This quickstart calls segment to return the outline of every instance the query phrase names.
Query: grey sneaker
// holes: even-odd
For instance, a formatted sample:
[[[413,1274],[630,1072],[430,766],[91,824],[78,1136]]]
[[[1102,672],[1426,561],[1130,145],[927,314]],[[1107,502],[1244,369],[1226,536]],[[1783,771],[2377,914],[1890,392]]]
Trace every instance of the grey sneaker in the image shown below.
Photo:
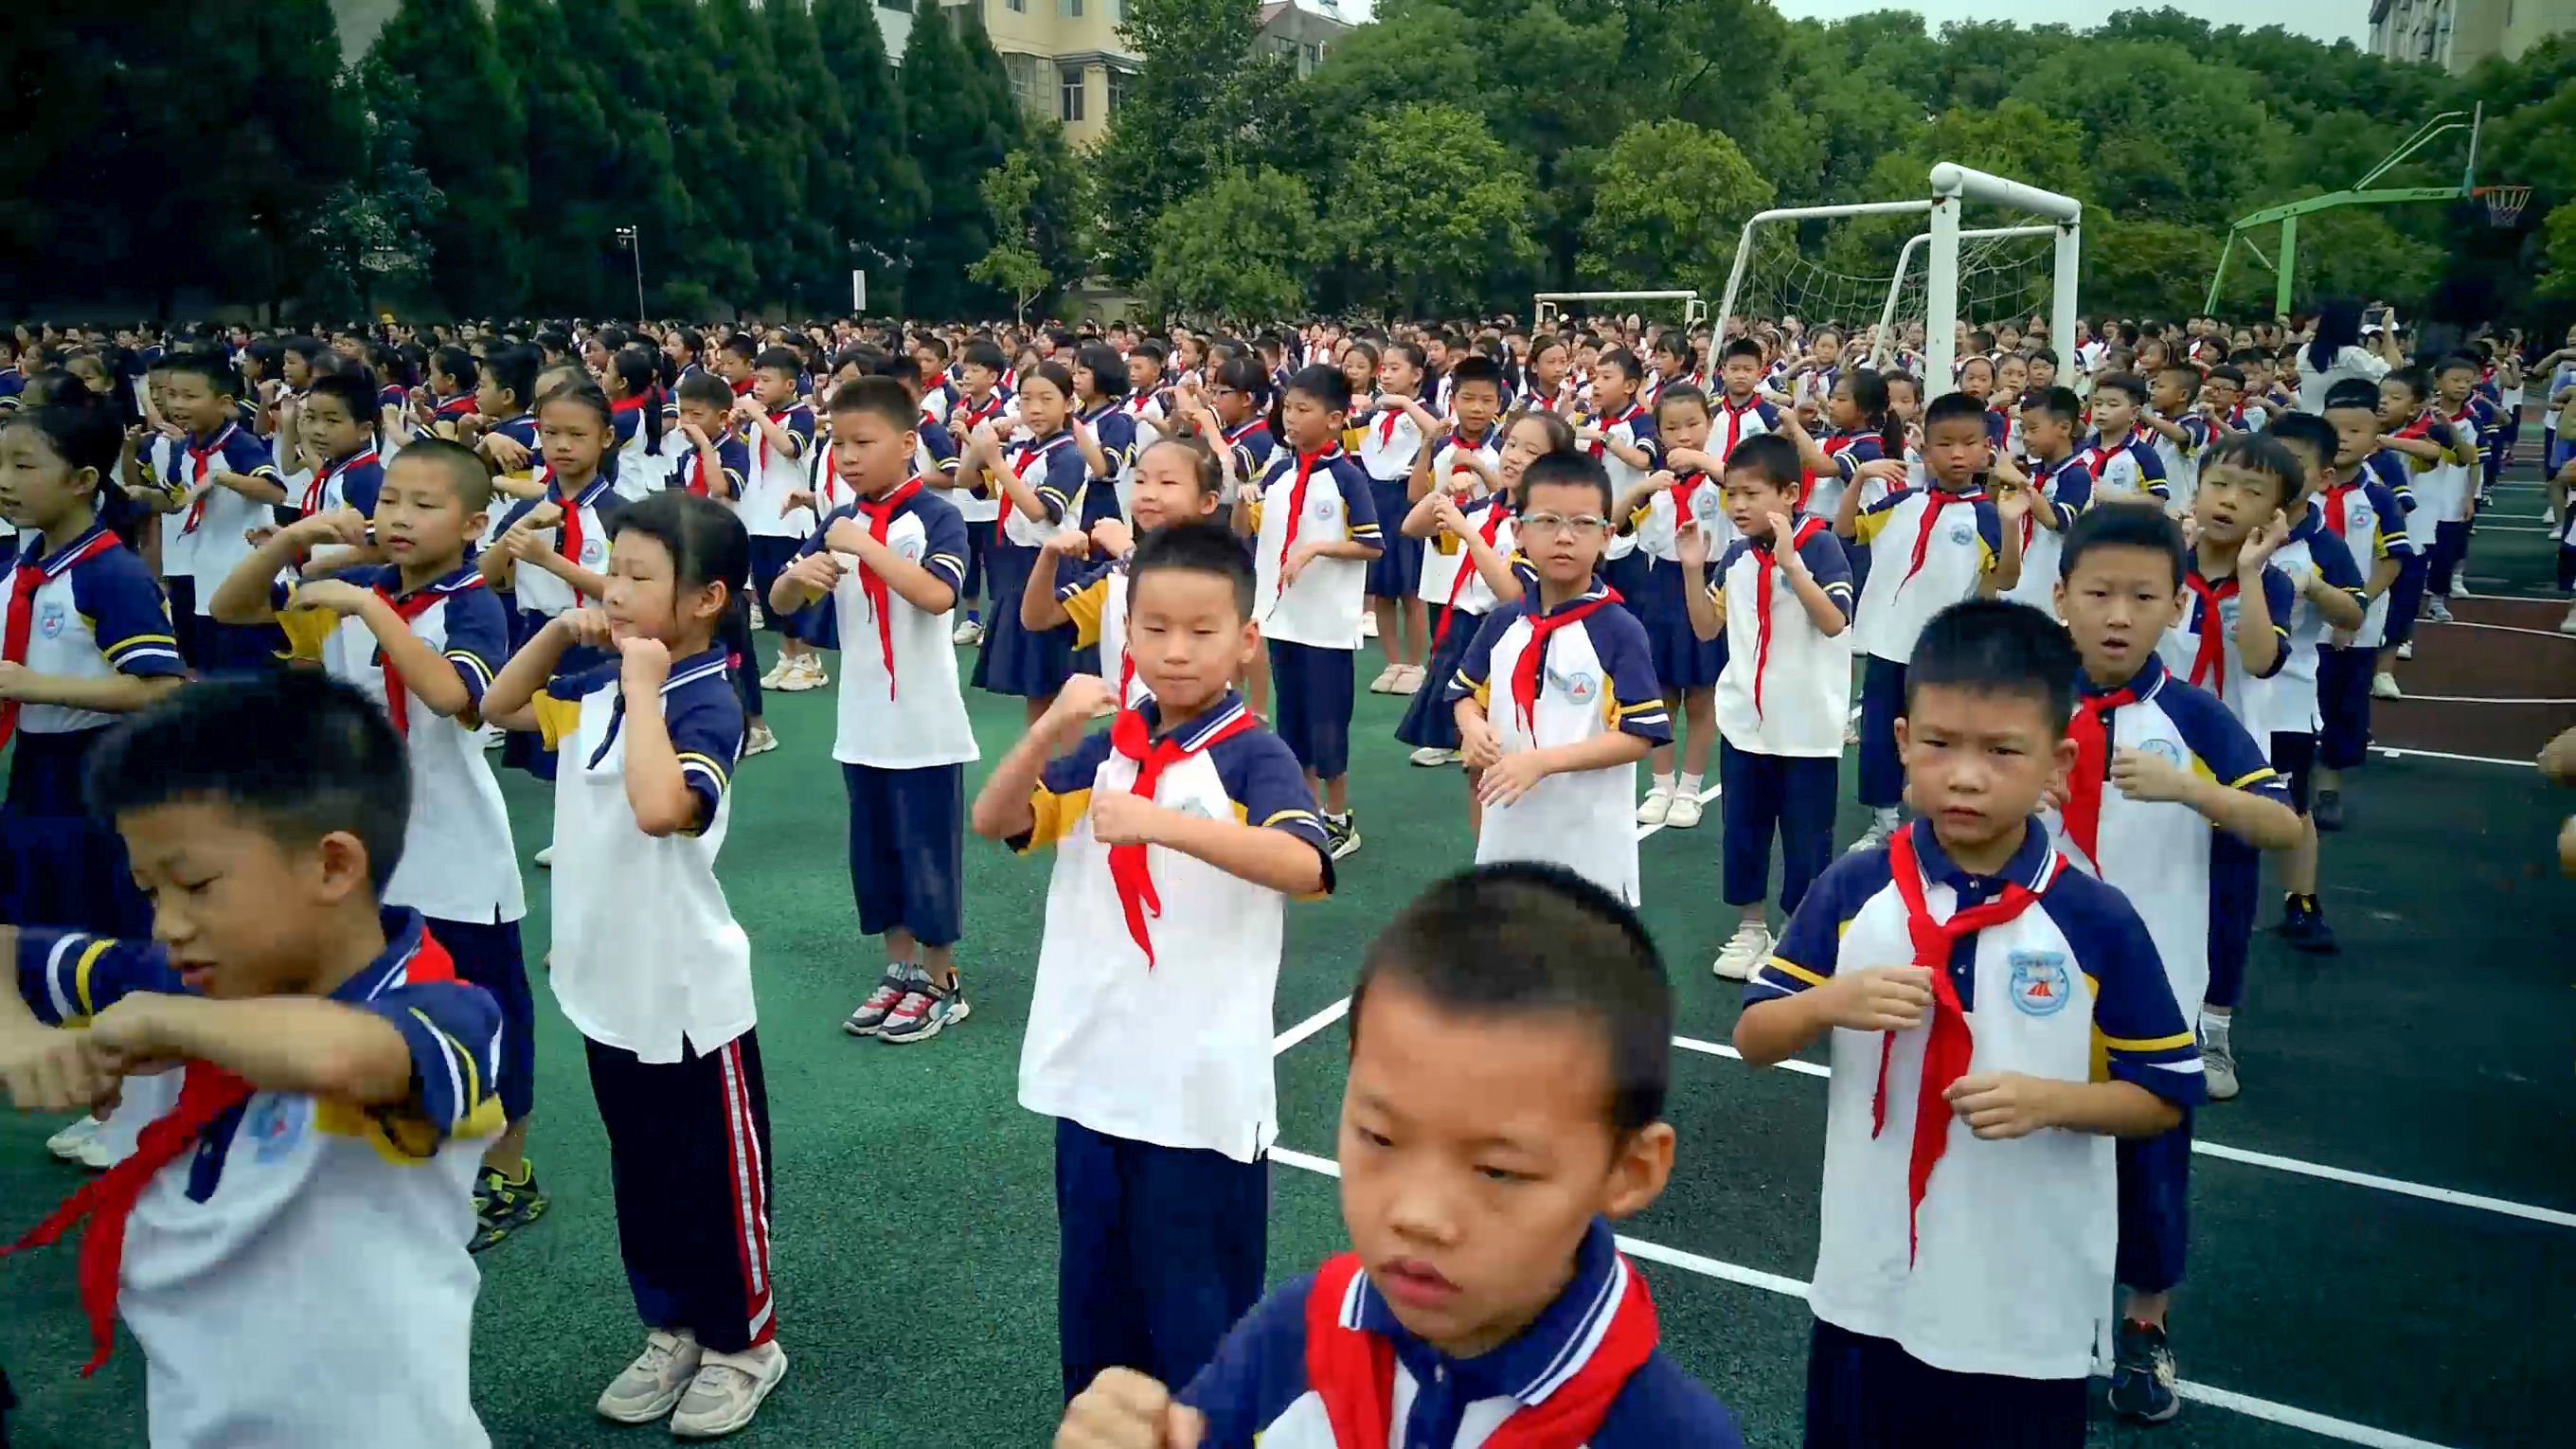
[[[2150,1424],[2168,1422],[2178,1412],[2177,1369],[2163,1328],[2124,1319],[2115,1337],[2115,1370],[2107,1398],[2110,1408],[2122,1418]]]
[[[2439,597],[2432,597],[2428,603],[2426,617],[2430,622],[2447,625],[2454,622],[2454,617],[2446,599]]]
[[[2201,1055],[2207,1097],[2213,1101],[2226,1101],[2236,1098],[2241,1090],[2229,1032],[2210,1032],[2204,1022]]]
[[[938,1035],[947,1026],[965,1019],[972,1013],[962,990],[962,977],[944,989],[922,976],[907,980],[904,994],[890,1011],[876,1034],[881,1041],[897,1044],[925,1041]]]
[[[1356,826],[1354,813],[1346,812],[1338,816],[1327,813],[1323,818],[1330,858],[1339,861],[1357,852],[1363,843]]]
[[[878,1035],[888,1017],[910,988],[914,979],[913,968],[903,965],[890,966],[870,995],[844,1021],[842,1030],[851,1035],[861,1037]]]
[[[773,1342],[743,1353],[706,1352],[669,1422],[674,1438],[709,1439],[727,1436],[749,1425],[764,1400],[783,1378],[788,1366],[787,1354]]]
[[[627,1424],[649,1423],[671,1414],[698,1373],[703,1352],[690,1332],[675,1334],[657,1330],[649,1334],[645,1349],[602,1393],[595,1406],[600,1417]]]

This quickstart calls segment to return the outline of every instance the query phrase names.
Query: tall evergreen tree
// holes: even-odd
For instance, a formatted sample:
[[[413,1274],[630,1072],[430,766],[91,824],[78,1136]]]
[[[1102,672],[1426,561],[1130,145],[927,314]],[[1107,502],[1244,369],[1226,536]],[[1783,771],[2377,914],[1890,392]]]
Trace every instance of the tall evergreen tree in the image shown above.
[[[733,119],[733,70],[723,62],[727,41],[716,25],[714,9],[695,0],[633,0],[640,35],[651,39],[645,53],[650,95],[666,128],[684,207],[661,221],[675,240],[660,247],[675,259],[674,281],[661,288],[665,306],[675,311],[700,315],[753,302],[757,290],[756,255],[741,199],[753,184],[743,168],[743,147]],[[648,268],[658,251],[648,229]]]
[[[1247,139],[1263,133],[1255,121],[1290,81],[1276,57],[1254,55],[1259,0],[1126,0],[1120,35],[1144,62],[1111,120],[1098,160],[1103,206],[1110,218],[1108,262],[1113,274],[1125,280],[1142,279],[1150,262],[1154,221],[1172,204],[1207,187],[1220,170],[1239,169],[1249,160]]]
[[[992,304],[995,292],[967,279],[966,272],[991,249],[995,235],[978,187],[982,177],[1008,154],[976,63],[947,10],[926,10],[916,16],[903,61],[907,147],[928,185],[928,206],[908,239],[905,302],[916,315],[957,318]],[[990,53],[989,43],[979,34],[974,39]]]
[[[337,32],[326,0],[267,0],[263,3],[217,8],[239,11],[236,22],[252,50],[252,65],[235,78],[241,87],[240,103],[215,155],[192,158],[199,183],[239,201],[248,245],[237,278],[238,295],[263,297],[274,307],[309,276],[318,257],[316,226],[334,189],[357,176],[365,159],[361,109],[354,87],[343,87]]]
[[[809,208],[828,219],[834,233],[857,248],[844,247],[848,267],[869,272],[871,306],[885,311],[899,307],[903,240],[929,203],[921,171],[904,148],[904,104],[870,0],[813,0],[813,14],[825,69],[840,92],[845,121],[843,161],[850,181],[843,193],[809,193]]]
[[[571,40],[564,10],[552,0],[492,0],[494,41],[518,93],[526,98],[524,163],[527,171],[527,203],[519,234],[532,261],[526,305],[542,313],[600,313],[623,289],[608,286],[612,274],[599,264],[615,225],[603,211],[602,163],[613,155],[615,139],[586,67]]]
[[[852,189],[850,123],[841,94],[826,65],[816,24],[806,0],[764,0],[762,13],[769,25],[771,50],[780,82],[801,124],[801,145],[786,158],[792,173],[792,189],[803,201],[786,220],[789,264],[785,294],[802,313],[818,300],[828,304],[836,294],[850,248],[831,211]]]
[[[717,64],[730,72],[732,117],[739,148],[730,160],[741,186],[742,238],[752,249],[758,303],[784,299],[797,263],[793,223],[804,206],[795,163],[805,155],[804,122],[778,71],[768,28],[746,0],[706,0],[723,45]]]
[[[477,0],[405,0],[377,36],[362,72],[368,103],[382,112],[392,110],[416,138],[418,163],[447,198],[447,205],[430,224],[433,286],[451,308],[468,313],[487,313],[516,306],[524,287],[528,262],[516,229],[527,200],[525,113],[495,44],[491,24]],[[397,75],[409,84],[388,84]]]
[[[633,264],[622,252],[609,252],[617,227],[638,227],[647,283],[652,290],[700,272],[696,260],[683,251],[694,203],[675,161],[673,134],[663,112],[655,82],[656,46],[633,0],[559,0],[574,59],[582,69],[607,137],[604,149],[590,158],[591,186],[599,212],[584,236],[606,264],[600,271],[615,312],[622,313],[634,294],[618,275]]]

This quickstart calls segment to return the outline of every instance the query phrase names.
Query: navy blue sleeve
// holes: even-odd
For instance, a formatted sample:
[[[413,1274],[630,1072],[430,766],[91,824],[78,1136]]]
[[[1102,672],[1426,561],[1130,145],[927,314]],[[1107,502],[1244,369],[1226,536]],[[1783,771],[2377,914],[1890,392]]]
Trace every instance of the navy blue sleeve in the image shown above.
[[[1490,678],[1493,651],[1503,633],[1527,612],[1528,600],[1526,596],[1522,601],[1493,610],[1482,622],[1463,655],[1457,675],[1442,684],[1444,698],[1452,704],[1462,698],[1473,697],[1479,705],[1490,710]]]
[[[1079,448],[1063,445],[1048,456],[1044,476],[1035,490],[1052,525],[1062,525],[1070,511],[1072,501],[1086,480],[1086,467]]]
[[[483,696],[509,655],[506,612],[500,600],[488,587],[478,585],[449,594],[442,607],[445,625],[444,657],[455,666],[469,694],[469,709],[479,709]]]
[[[403,985],[386,991],[356,1007],[380,1017],[399,1030],[411,1056],[413,1104],[434,1134],[432,1142],[414,1144],[405,1133],[388,1133],[388,1139],[410,1150],[430,1148],[444,1138],[495,1136],[503,1127],[500,1088],[502,1015],[496,1002],[483,988],[458,981]]]
[[[1108,470],[1106,476],[1115,477],[1132,459],[1137,433],[1135,418],[1120,408],[1114,408],[1094,425],[1095,436]]]
[[[801,457],[811,453],[816,431],[815,417],[810,407],[800,405],[792,410],[782,425],[796,440],[796,456]]]
[[[1366,473],[1354,460],[1342,458],[1333,465],[1334,481],[1342,496],[1346,514],[1347,534],[1352,541],[1376,546],[1382,544],[1381,522],[1377,513],[1373,489]]]
[[[915,513],[921,519],[925,535],[921,566],[947,582],[962,598],[967,559],[970,545],[967,526],[956,509],[945,501],[925,494],[916,496]]]
[[[617,685],[622,666],[616,659],[584,671],[556,675],[547,682],[545,691],[551,698],[576,703],[599,690]]]
[[[2229,709],[2214,696],[2177,678],[2169,678],[2157,694],[2156,703],[2172,720],[2194,758],[2218,784],[2288,802],[2288,785],[2272,766],[2267,753]]]
[[[699,682],[664,697],[665,723],[686,782],[699,801],[694,833],[701,833],[712,823],[744,740],[745,720],[741,702],[729,683],[718,680]]]
[[[188,671],[176,647],[174,632],[162,590],[138,555],[118,548],[78,565],[71,574],[75,610],[91,621],[95,643],[103,659],[119,673],[137,677],[182,676]]]
[[[1253,730],[1220,742],[1209,751],[1225,792],[1243,811],[1246,824],[1284,830],[1315,847],[1326,860],[1326,891],[1332,883],[1329,848],[1313,794],[1306,787],[1303,768],[1284,741],[1267,730]]]
[[[1747,1005],[1799,992],[1822,984],[1836,974],[1840,941],[1845,927],[1876,894],[1888,887],[1892,879],[1888,852],[1883,848],[1841,856],[1817,879],[1784,930],[1771,957],[1756,968],[1746,985],[1744,1000]]]
[[[348,470],[341,478],[345,504],[371,519],[376,510],[383,484],[383,470],[381,464],[369,464]]]
[[[221,451],[221,466],[237,474],[264,477],[274,481],[282,481],[269,443],[254,436],[246,428],[228,440]]]
[[[1596,1430],[1586,1440],[1587,1449],[1668,1449],[1672,1446],[1689,1446],[1693,1449],[1742,1449],[1743,1437],[1731,1414],[1712,1392],[1673,1363],[1659,1347],[1624,1383]]]
[[[1308,1273],[1279,1286],[1260,1301],[1222,1340],[1213,1359],[1175,1397],[1200,1412],[1207,1422],[1200,1449],[1253,1449],[1256,1438],[1310,1390],[1305,1369],[1305,1311],[1317,1275]]]
[[[2071,527],[2075,519],[2089,504],[2093,480],[2091,471],[2080,463],[2070,463],[2058,468],[2046,484],[2060,529]]]
[[[2318,528],[2308,540],[2311,554],[2318,572],[2329,585],[2343,590],[2358,599],[2365,592],[2365,581],[2345,541],[2326,529]]]
[[[941,422],[930,421],[922,424],[918,430],[921,441],[938,471],[952,474],[957,470],[960,459],[960,447]]]
[[[1672,724],[1652,662],[1651,648],[1642,623],[1626,609],[1606,609],[1584,621],[1610,684],[1604,700],[1605,721],[1613,729],[1639,736],[1658,746],[1672,743]]]
[[[2261,584],[2275,634],[2281,645],[2269,670],[2256,674],[2249,669],[2248,673],[2258,678],[2269,678],[2277,675],[2286,664],[2289,656],[2289,625],[2298,592],[2281,569],[2267,562],[2262,570]]]
[[[2142,490],[2159,499],[2169,499],[2171,490],[2161,458],[2151,447],[2131,447],[2129,452],[2138,470]]]
[[[2042,897],[2042,906],[2069,941],[2082,943],[2081,968],[2092,984],[2094,1028],[2103,1053],[2096,1077],[2133,1082],[2176,1106],[2194,1106],[2205,1099],[2205,1084],[2194,1032],[2184,1019],[2151,935],[2125,894],[2083,872],[2063,871]]]
[[[2374,516],[2372,551],[2373,562],[2382,557],[2410,557],[2419,552],[2403,527],[2406,507],[2382,481],[2367,481],[2363,484],[2365,497],[2372,505]]]
[[[1839,607],[1847,625],[1851,622],[1856,606],[1854,578],[1848,555],[1842,543],[1829,528],[1819,531],[1798,548],[1798,553],[1816,582]]]
[[[79,931],[30,927],[19,930],[16,967],[19,992],[37,1019],[51,1025],[81,1025],[124,996],[137,992],[180,993],[186,991],[162,946],[148,942],[120,940]]]
[[[1999,557],[2002,535],[1999,512],[1991,498],[1976,500],[1972,505],[1978,535],[1983,545],[1984,557],[1990,562]]]

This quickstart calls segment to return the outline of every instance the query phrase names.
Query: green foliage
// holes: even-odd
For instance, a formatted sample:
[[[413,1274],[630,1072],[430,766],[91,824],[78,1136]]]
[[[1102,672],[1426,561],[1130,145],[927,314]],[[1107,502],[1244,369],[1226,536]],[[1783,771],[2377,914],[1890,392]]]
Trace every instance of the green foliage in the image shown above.
[[[1028,304],[1051,285],[1054,277],[1037,254],[1034,210],[1042,180],[1028,151],[1015,149],[1002,164],[986,172],[979,184],[979,194],[996,227],[996,239],[991,249],[968,270],[969,278],[997,288],[1012,298],[1015,315],[1024,321]]]
[[[1722,290],[1743,221],[1773,201],[1772,189],[1728,136],[1678,120],[1634,122],[1613,141],[1596,179],[1592,211],[1583,223],[1583,278],[1612,289],[1693,287],[1712,295]]]
[[[1371,280],[1362,298],[1407,313],[1472,306],[1489,297],[1511,294],[1540,259],[1532,232],[1533,196],[1525,166],[1492,135],[1481,116],[1455,107],[1415,105],[1367,118],[1332,199],[1326,229],[1339,254]]]
[[[1306,279],[1321,245],[1312,197],[1302,179],[1266,166],[1251,173],[1238,168],[1219,172],[1207,186],[1166,208],[1152,223],[1146,289],[1158,306],[1169,312],[1243,320],[1292,319],[1309,305]]]
[[[901,241],[929,203],[922,170],[904,148],[904,105],[876,18],[874,0],[814,0],[813,13],[825,76],[840,94],[843,131],[821,137],[822,148],[846,177],[839,190],[813,193],[810,206],[842,244],[836,260],[839,269],[870,272],[872,306],[889,309],[900,305]]]
[[[501,59],[490,20],[476,0],[405,0],[379,33],[360,72],[369,104],[379,117],[396,120],[415,139],[419,164],[446,195],[449,203],[428,224],[433,288],[449,307],[461,312],[485,312],[517,304],[523,293],[531,259],[521,231],[527,194],[525,113],[511,74]]]
[[[1105,234],[1109,272],[1124,281],[1141,278],[1150,263],[1152,221],[1181,199],[1203,190],[1217,173],[1236,166],[1255,146],[1248,141],[1277,110],[1275,100],[1289,79],[1276,57],[1252,56],[1259,0],[1126,0],[1119,35],[1142,60],[1140,72],[1130,80],[1098,153],[1098,179],[1107,212],[1121,222]]]

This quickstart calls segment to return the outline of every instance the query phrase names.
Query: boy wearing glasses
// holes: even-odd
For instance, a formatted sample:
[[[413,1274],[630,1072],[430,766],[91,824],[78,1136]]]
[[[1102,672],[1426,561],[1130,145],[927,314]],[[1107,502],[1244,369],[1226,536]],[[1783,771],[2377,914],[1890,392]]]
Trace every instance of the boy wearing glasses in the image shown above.
[[[1574,870],[1633,906],[1639,899],[1634,767],[1655,746],[1671,743],[1671,725],[1643,627],[1595,573],[1610,536],[1611,486],[1600,461],[1564,450],[1533,459],[1523,476],[1516,528],[1521,551],[1537,574],[1537,589],[1488,615],[1448,687],[1468,769],[1481,772],[1477,864],[1513,860],[1552,862]]]

